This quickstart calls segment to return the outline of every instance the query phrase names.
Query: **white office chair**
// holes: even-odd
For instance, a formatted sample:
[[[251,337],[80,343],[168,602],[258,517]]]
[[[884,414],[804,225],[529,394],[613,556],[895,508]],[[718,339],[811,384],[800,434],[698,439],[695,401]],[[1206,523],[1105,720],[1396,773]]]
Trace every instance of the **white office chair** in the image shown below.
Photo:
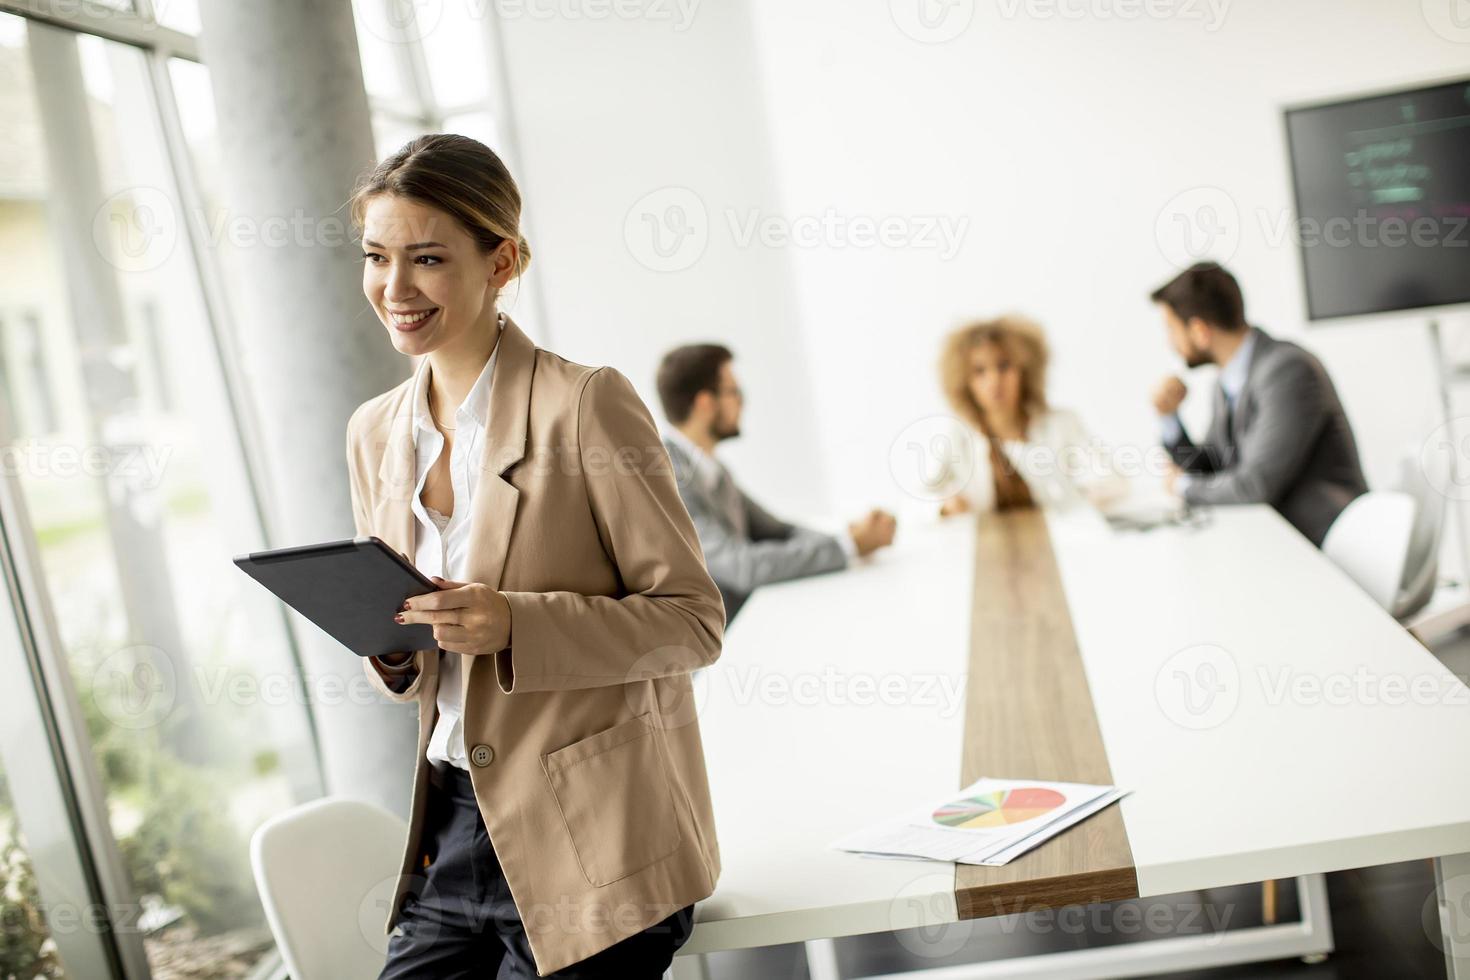
[[[1424,459],[1416,449],[1405,454],[1402,460],[1398,489],[1411,495],[1416,503],[1416,512],[1401,587],[1391,613],[1402,622],[1422,609],[1432,600],[1438,582],[1439,554],[1443,539],[1447,509],[1446,496],[1441,488],[1449,487],[1451,476],[1449,454],[1436,452]]]
[[[265,915],[291,980],[338,980],[345,977],[376,977],[386,960],[387,938],[383,926],[395,889],[407,828],[405,821],[378,806],[354,800],[326,798],[298,806],[269,820],[256,831],[251,842],[251,865]]]
[[[1353,500],[1331,524],[1321,550],[1381,606],[1391,613],[1395,611],[1407,565],[1415,519],[1416,503],[1414,497],[1402,491],[1370,491]]]

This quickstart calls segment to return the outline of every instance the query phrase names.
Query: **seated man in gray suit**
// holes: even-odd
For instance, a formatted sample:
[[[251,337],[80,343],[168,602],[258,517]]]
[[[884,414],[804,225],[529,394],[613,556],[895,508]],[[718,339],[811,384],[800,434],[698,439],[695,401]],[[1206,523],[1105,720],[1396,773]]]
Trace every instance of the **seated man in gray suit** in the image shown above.
[[[1331,525],[1347,504],[1367,489],[1351,427],[1328,374],[1314,354],[1245,323],[1243,296],[1234,277],[1219,265],[1205,261],[1189,268],[1150,295],[1161,310],[1172,345],[1190,369],[1209,362],[1220,366],[1212,420],[1204,443],[1193,442],[1176,415],[1187,389],[1179,377],[1167,377],[1156,387],[1152,401],[1163,420],[1163,441],[1176,466],[1169,478],[1173,491],[1190,504],[1269,503],[1319,548]]]
[[[741,491],[713,453],[718,442],[738,436],[743,396],[732,371],[733,354],[721,345],[703,344],[680,347],[664,356],[657,374],[657,389],[670,427],[663,438],[674,468],[680,493],[697,531],[708,570],[725,600],[727,621],[733,618],[752,590],[762,585],[845,568],[855,555],[865,555],[892,542],[896,522],[891,515],[876,509],[848,526],[848,534],[831,535],[790,524],[772,515]]]

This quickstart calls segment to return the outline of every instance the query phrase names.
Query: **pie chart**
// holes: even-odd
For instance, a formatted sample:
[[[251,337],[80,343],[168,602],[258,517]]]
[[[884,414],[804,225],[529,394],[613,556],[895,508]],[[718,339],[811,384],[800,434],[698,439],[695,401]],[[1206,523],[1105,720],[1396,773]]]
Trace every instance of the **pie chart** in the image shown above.
[[[933,818],[937,824],[956,829],[988,829],[1019,823],[1047,814],[1066,802],[1066,796],[1052,789],[1041,787],[1021,787],[1015,789],[986,793],[960,799],[934,810]]]

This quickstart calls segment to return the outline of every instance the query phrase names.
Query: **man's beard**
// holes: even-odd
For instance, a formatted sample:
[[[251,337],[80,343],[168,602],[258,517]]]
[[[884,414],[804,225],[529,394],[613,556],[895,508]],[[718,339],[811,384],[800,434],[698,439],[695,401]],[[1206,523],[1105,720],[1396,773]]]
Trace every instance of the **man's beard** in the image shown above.
[[[1208,350],[1193,350],[1184,358],[1186,367],[1190,369],[1194,369],[1214,362],[1213,358]]]
[[[740,431],[738,423],[727,427],[713,426],[711,433],[717,441],[722,441],[740,436]]]

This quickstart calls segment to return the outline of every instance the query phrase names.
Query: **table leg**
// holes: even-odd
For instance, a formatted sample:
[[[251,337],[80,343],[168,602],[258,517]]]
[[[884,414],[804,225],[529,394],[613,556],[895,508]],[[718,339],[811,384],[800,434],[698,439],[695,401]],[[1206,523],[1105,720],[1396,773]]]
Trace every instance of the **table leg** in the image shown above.
[[[834,940],[827,938],[806,941],[805,946],[810,980],[841,980],[841,974],[838,965]]]
[[[1300,876],[1296,879],[1301,929],[1315,938],[1316,950],[1300,955],[1302,962],[1310,965],[1325,962],[1334,944],[1330,908],[1325,875],[1319,873]]]
[[[1470,852],[1437,858],[1435,862],[1437,903],[1446,964],[1446,980],[1470,980]]]

